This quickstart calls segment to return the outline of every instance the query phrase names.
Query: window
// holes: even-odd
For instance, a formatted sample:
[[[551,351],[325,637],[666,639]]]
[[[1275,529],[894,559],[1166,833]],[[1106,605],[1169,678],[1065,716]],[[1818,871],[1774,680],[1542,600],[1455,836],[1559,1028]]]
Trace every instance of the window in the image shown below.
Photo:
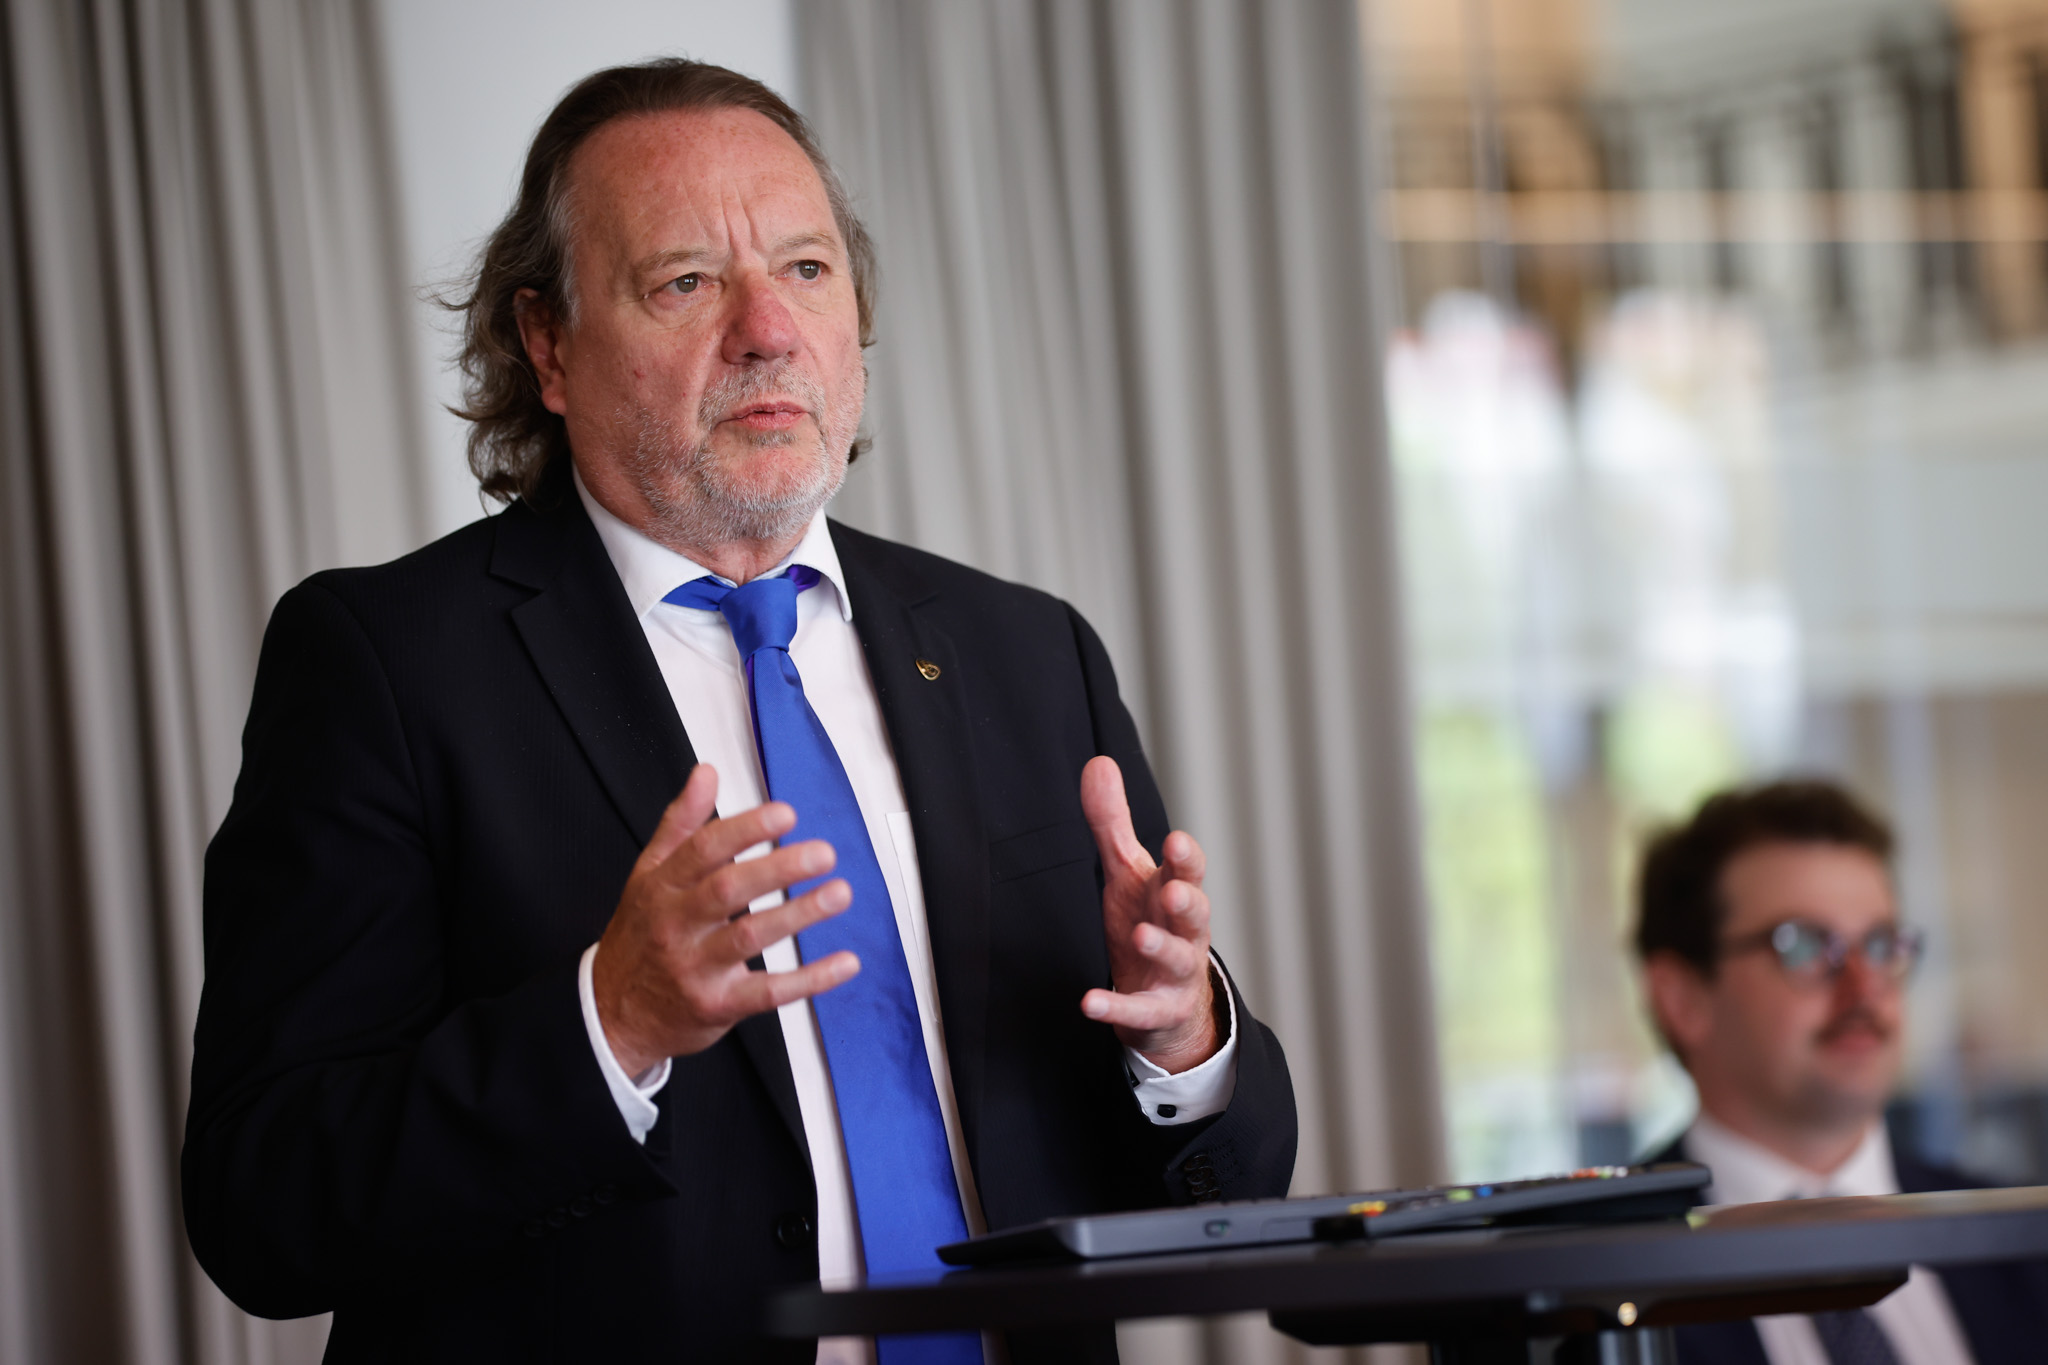
[[[1635,858],[1645,833],[1726,783],[1800,771],[1840,776],[1897,823],[1901,907],[1932,939],[1910,1003],[1908,1077],[1893,1117],[1924,1150],[2015,1179],[2048,1179],[2048,969],[2048,4],[2028,0],[1729,0],[1711,7],[1650,0],[1368,0],[1364,8],[1385,149],[1379,210],[1399,285],[1386,361],[1453,1167],[1460,1178],[1499,1177],[1639,1154],[1687,1121],[1690,1088],[1647,1031],[1626,944]]]

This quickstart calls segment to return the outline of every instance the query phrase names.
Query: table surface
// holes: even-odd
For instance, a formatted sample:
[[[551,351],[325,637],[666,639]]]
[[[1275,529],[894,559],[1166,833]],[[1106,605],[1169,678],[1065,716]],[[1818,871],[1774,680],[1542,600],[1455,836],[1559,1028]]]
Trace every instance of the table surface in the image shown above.
[[[1317,1314],[1452,1313],[1507,1303],[1535,1310],[1558,1305],[1701,1300],[1806,1287],[1873,1285],[1911,1264],[1934,1266],[2048,1256],[2048,1186],[1864,1198],[1820,1199],[1697,1210],[1684,1221],[1561,1228],[1478,1229],[1341,1244],[1301,1244],[1223,1252],[919,1273],[836,1290],[810,1285],[770,1297],[766,1325],[771,1336],[802,1337],[989,1328],[1050,1327],[1151,1317],[1264,1311],[1313,1321]],[[1418,1339],[1419,1332],[1349,1339]]]

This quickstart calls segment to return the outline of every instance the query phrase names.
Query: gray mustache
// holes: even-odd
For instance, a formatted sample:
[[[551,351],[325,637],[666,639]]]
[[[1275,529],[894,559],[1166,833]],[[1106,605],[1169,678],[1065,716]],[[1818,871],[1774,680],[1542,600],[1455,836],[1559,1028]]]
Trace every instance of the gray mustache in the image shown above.
[[[811,376],[787,361],[778,361],[765,366],[732,373],[720,379],[707,388],[700,400],[699,422],[707,431],[731,411],[770,397],[784,397],[794,401],[822,420],[824,397],[822,386]]]
[[[1821,1032],[1819,1036],[1824,1041],[1840,1036],[1853,1027],[1861,1025],[1880,1036],[1888,1038],[1892,1031],[1870,1011],[1862,1007],[1857,1007],[1832,1020]]]

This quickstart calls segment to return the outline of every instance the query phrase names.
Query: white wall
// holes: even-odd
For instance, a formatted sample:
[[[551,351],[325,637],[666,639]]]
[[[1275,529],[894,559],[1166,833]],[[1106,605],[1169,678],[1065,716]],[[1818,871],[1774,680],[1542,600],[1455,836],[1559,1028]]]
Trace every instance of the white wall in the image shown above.
[[[790,0],[581,0],[575,6],[527,0],[377,0],[399,161],[407,264],[415,286],[459,276],[483,238],[510,206],[528,142],[543,117],[569,85],[598,68],[672,53],[715,62],[749,73],[794,99],[795,39]],[[420,421],[426,433],[432,534],[439,535],[473,519],[484,510],[463,458],[464,424],[444,410],[457,395],[450,314],[423,302],[417,305]]]

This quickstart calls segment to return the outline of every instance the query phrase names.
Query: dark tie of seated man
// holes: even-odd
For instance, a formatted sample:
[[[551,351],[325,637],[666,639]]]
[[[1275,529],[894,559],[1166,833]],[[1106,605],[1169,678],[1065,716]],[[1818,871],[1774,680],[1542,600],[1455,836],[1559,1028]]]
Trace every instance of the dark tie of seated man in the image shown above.
[[[1885,823],[1842,788],[1822,781],[1786,781],[1716,794],[1685,823],[1658,834],[1646,851],[1639,884],[1636,941],[1654,1024],[1695,1083],[1700,1111],[1690,1129],[1653,1160],[1698,1160],[1714,1172],[1707,1203],[1742,1203],[1804,1197],[1874,1195],[1980,1186],[1985,1183],[1893,1147],[1882,1114],[1900,1076],[1905,1025],[1904,988],[1922,948],[1920,932],[1900,919],[1891,864],[1894,837]],[[1679,1359],[1688,1365],[1983,1365],[2038,1359],[2048,1336],[2048,1262],[1931,1270],[1915,1266],[1908,1284],[1869,1309],[1678,1328]]]
[[[186,1223],[202,1266],[239,1305],[272,1317],[334,1311],[329,1361],[641,1359],[944,1362],[1115,1359],[1108,1330],[778,1343],[762,1336],[761,1300],[778,1286],[935,1269],[937,1245],[1050,1216],[1286,1193],[1295,1153],[1296,1113],[1283,1055],[1212,952],[1202,848],[1168,821],[1100,640],[1066,603],[829,521],[823,512],[857,450],[873,309],[872,249],[802,120],[765,86],[715,66],[664,61],[597,73],[566,95],[536,135],[514,208],[487,244],[464,306],[472,468],[506,509],[391,565],[319,574],[280,601],[265,640],[233,806],[208,853],[205,986],[184,1157]]]

